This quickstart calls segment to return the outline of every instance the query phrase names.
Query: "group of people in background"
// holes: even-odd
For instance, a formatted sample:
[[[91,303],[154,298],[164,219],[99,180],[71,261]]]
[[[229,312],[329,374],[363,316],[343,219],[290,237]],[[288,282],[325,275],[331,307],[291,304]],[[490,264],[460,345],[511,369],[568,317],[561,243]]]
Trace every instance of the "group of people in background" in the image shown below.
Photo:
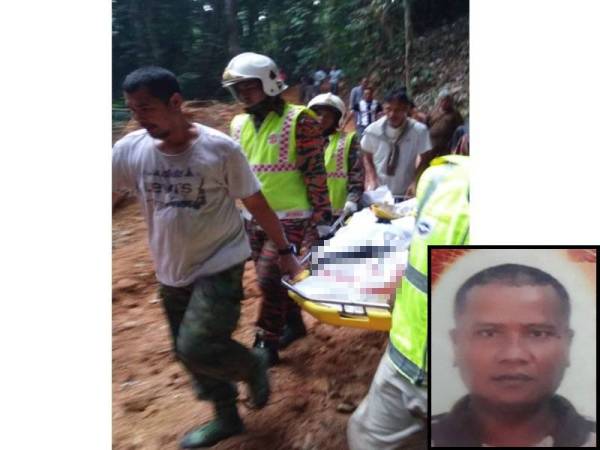
[[[338,67],[334,65],[329,68],[321,66],[312,73],[304,75],[300,78],[301,84],[300,100],[306,105],[314,96],[324,92],[330,92],[336,95],[339,91],[341,82],[344,77],[343,71]]]
[[[380,102],[377,98],[375,86],[369,81],[367,76],[351,89],[344,111],[336,110],[342,114],[337,129],[342,133],[353,122],[356,143],[348,153],[354,161],[359,161],[365,174],[365,190],[371,190],[386,184],[397,198],[414,196],[417,178],[434,158],[448,154],[469,155],[468,125],[456,107],[453,93],[446,87],[440,89],[433,109],[428,113],[419,110],[404,88],[391,89]],[[302,76],[300,97],[301,101],[310,107],[314,99],[328,93],[335,98],[335,103],[344,103],[337,95],[342,71],[334,65],[329,72],[324,68],[317,69],[312,76]],[[361,156],[354,157],[355,151]]]
[[[432,142],[436,149],[443,149],[448,141],[455,143],[451,138],[453,130],[463,125],[464,121],[460,113],[456,108],[454,95],[446,86],[439,91],[434,109],[428,114],[418,110],[416,106],[411,99],[409,117],[426,124],[430,130]],[[381,102],[376,99],[376,89],[366,76],[360,80],[359,84],[353,87],[350,92],[347,104],[349,112],[344,119],[343,128],[354,118],[356,122],[357,131],[361,134],[365,127],[380,117],[382,111]],[[330,70],[319,68],[311,75],[305,75],[300,78],[301,86],[300,98],[302,103],[307,104],[312,98],[321,93],[330,92],[338,96],[339,92],[340,81],[343,77],[343,71],[333,65]],[[450,145],[451,149],[455,149],[456,145]],[[371,115],[371,120],[366,116]]]
[[[350,92],[345,110],[338,124],[339,131],[343,133],[351,122],[354,126],[357,145],[352,148],[362,155],[353,159],[361,162],[364,172],[364,189],[369,191],[385,184],[397,198],[414,196],[417,178],[434,158],[449,154],[469,155],[468,125],[456,107],[453,94],[445,87],[439,91],[435,105],[431,112],[426,113],[419,110],[409,96],[406,88],[402,87],[389,90],[380,102],[376,97],[376,89],[365,76]],[[330,97],[337,103],[344,103],[331,88]],[[323,80],[326,72],[318,69],[319,80]],[[310,108],[312,102],[312,98],[306,102]],[[354,151],[350,150],[349,155],[354,155]],[[320,94],[313,98],[320,97],[325,94]]]
[[[223,71],[222,84],[245,109],[232,120],[229,136],[201,124],[190,122],[182,112],[182,92],[174,74],[160,67],[143,67],[129,74],[122,85],[126,102],[141,128],[116,142],[113,152],[113,192],[126,188],[137,192],[148,227],[149,242],[176,356],[190,373],[197,397],[213,403],[216,418],[183,436],[182,448],[209,446],[245,430],[237,408],[237,381],[246,382],[253,405],[260,409],[268,403],[270,386],[267,368],[278,364],[281,350],[307,333],[300,311],[280,282],[284,274],[294,277],[301,272],[296,250],[331,237],[333,218],[359,210],[363,192],[386,184],[395,196],[404,196],[412,189],[419,202],[418,219],[441,213],[461,219],[439,221],[443,231],[419,237],[411,256],[415,288],[396,291],[396,309],[423,315],[426,293],[421,288],[428,272],[423,257],[428,244],[468,243],[468,163],[459,156],[438,158],[453,151],[448,145],[461,121],[449,94],[440,95],[436,109],[427,115],[417,112],[405,88],[391,89],[380,103],[366,77],[351,91],[348,106],[337,94],[343,74],[339,68],[319,69],[306,84],[317,91],[304,106],[292,104],[281,96],[287,87],[275,62],[267,56],[249,52],[236,55]],[[423,353],[426,345],[422,323],[406,323],[394,314],[390,342],[375,379],[388,380],[392,386],[383,393],[374,386],[349,423],[348,440],[351,449],[391,448],[423,426],[421,418],[427,415]],[[249,257],[254,261],[262,299],[253,347],[249,349],[231,338],[241,313],[243,264]],[[447,188],[456,191],[452,201],[434,194],[444,187],[431,172],[420,185],[417,178],[427,164],[457,179]],[[353,117],[356,131],[343,130]],[[464,147],[465,130],[456,139]],[[327,81],[331,92],[320,92]],[[236,210],[235,200],[240,199],[241,213]],[[391,415],[385,412],[390,407],[396,411]],[[439,202],[449,203],[442,210]]]

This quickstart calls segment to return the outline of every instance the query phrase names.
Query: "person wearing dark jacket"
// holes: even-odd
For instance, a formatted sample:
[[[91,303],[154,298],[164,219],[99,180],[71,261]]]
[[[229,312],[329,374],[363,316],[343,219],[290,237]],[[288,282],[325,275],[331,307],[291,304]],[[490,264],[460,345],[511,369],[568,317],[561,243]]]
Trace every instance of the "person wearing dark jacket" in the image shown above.
[[[451,153],[451,139],[455,130],[465,122],[460,112],[455,107],[453,97],[447,89],[442,89],[438,96],[438,101],[435,108],[426,118],[426,123],[429,129],[432,146],[432,158]]]
[[[596,426],[595,422],[579,414],[567,399],[556,394],[551,398],[549,403],[551,410],[556,417],[556,425],[547,436],[543,437],[536,446],[553,447],[586,447],[595,446],[596,436]],[[433,439],[432,446],[454,447],[456,446],[473,447],[490,446],[482,444],[479,430],[472,425],[477,422],[472,409],[472,400],[469,396],[465,396],[457,402],[449,413],[432,416],[432,433]]]

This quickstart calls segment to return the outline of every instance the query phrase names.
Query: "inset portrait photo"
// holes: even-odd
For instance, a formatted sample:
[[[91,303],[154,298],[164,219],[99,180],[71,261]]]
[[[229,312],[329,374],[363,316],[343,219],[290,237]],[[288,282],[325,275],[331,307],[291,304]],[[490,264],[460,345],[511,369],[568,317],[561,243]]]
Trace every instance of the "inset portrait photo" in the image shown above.
[[[437,447],[596,447],[596,248],[451,247],[429,246],[431,284],[430,311],[431,445]]]

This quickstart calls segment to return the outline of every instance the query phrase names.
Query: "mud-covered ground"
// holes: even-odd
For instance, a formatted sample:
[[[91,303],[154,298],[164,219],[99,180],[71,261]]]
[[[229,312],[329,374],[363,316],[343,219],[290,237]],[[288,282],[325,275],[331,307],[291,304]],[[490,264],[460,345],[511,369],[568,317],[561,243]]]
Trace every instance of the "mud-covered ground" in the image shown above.
[[[192,393],[188,377],[179,363],[173,359],[167,325],[156,291],[156,283],[146,240],[146,228],[135,200],[128,200],[114,213],[113,226],[113,448],[118,450],[161,449],[176,449],[179,437],[188,430],[210,419],[212,414],[210,403],[197,401]],[[248,431],[244,434],[214,446],[219,449],[346,449],[345,430],[349,414],[367,392],[378,362],[384,350],[387,337],[385,333],[334,327],[320,323],[304,312],[309,331],[308,336],[281,352],[282,364],[270,369],[273,391],[269,404],[260,411],[249,410],[244,404],[245,387],[241,385],[240,409]],[[260,297],[252,262],[247,262],[244,278],[245,298],[240,322],[234,338],[251,346]]]

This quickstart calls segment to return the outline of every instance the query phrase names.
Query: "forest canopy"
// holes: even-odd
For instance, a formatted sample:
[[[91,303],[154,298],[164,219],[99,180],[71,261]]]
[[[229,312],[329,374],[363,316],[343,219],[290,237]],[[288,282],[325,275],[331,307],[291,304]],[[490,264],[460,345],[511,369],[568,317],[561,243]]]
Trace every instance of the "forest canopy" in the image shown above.
[[[126,74],[142,65],[158,65],[168,68],[177,75],[186,98],[192,99],[224,98],[227,94],[220,86],[221,74],[229,59],[240,51],[252,51],[270,55],[286,73],[291,82],[295,82],[304,74],[310,73],[319,67],[337,66],[342,68],[346,77],[352,81],[377,70],[384,79],[405,78],[406,26],[416,36],[430,29],[468,14],[468,0],[173,0],[113,0],[112,18],[113,22],[112,50],[113,54],[113,100],[121,97],[121,83]]]

